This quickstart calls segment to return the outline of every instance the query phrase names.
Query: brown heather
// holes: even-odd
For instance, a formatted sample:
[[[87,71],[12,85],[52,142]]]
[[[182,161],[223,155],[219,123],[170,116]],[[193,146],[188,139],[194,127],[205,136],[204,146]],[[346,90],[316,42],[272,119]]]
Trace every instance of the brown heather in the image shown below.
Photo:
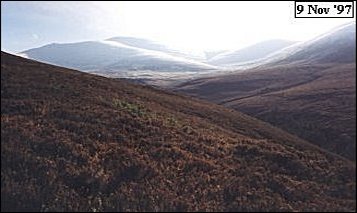
[[[180,85],[176,88],[184,93],[202,98],[240,111],[265,121],[323,148],[352,160],[356,161],[356,63],[346,63],[320,64],[303,64],[284,65],[254,69],[243,72],[207,78],[197,79]]]
[[[348,160],[323,150],[268,124],[238,112],[210,103],[148,87],[129,83],[122,80],[109,79],[37,62],[10,55],[2,52],[1,57],[1,211],[8,211],[356,211],[356,186],[355,165]]]

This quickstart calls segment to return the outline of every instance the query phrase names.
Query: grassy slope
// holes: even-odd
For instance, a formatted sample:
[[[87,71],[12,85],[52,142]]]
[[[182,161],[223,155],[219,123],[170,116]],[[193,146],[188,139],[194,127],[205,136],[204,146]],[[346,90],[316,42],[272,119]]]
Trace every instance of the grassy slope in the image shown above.
[[[184,92],[193,95],[236,109],[268,122],[324,148],[353,160],[357,159],[355,150],[356,140],[355,130],[356,114],[355,62],[349,64],[332,64],[310,65],[280,66],[258,70],[253,70],[241,73],[230,75],[197,80],[183,84],[179,89]]]
[[[122,81],[96,76],[28,60],[2,53],[1,58],[1,211],[12,210],[103,211],[171,211],[204,210],[208,211],[247,210],[281,211],[286,210],[341,210],[352,211],[356,210],[355,164],[333,154],[324,151],[265,123],[235,111],[202,101]]]

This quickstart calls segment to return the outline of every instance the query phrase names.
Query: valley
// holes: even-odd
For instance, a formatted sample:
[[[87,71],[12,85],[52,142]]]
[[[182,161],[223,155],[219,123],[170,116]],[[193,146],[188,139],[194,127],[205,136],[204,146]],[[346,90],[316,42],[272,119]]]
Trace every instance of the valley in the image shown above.
[[[310,142],[355,161],[356,157],[355,149],[356,145],[355,123],[356,119],[356,95],[355,34],[355,25],[349,25],[327,35],[301,45],[310,47],[307,49],[299,48],[291,54],[276,55],[264,65],[259,65],[254,68],[215,76],[194,79],[175,86],[173,90],[198,97],[241,111],[277,126]],[[341,39],[337,47],[333,46],[336,39]],[[325,49],[321,53],[320,49]]]
[[[356,26],[354,10],[341,12],[345,5],[351,10],[351,2],[339,2],[339,12],[346,18],[296,18],[296,9],[303,9],[293,1],[219,1],[201,2],[69,1],[63,2],[1,1],[1,212],[356,212]],[[326,2],[315,2],[316,7],[323,6]]]

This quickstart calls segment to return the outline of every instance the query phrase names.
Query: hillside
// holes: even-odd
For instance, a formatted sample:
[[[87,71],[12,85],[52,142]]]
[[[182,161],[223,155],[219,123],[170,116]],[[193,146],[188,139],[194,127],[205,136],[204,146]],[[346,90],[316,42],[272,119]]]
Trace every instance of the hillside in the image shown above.
[[[124,77],[128,75],[139,75],[137,71],[148,71],[160,73],[168,73],[176,71],[183,72],[191,71],[202,72],[215,69],[215,67],[186,57],[181,53],[169,49],[162,45],[145,40],[127,37],[119,37],[101,41],[90,41],[71,43],[63,43],[61,44],[55,43],[36,48],[31,49],[24,51],[19,54],[35,60],[56,65],[88,72],[93,72],[120,77]]]
[[[352,160],[356,160],[356,124],[356,83],[355,62],[346,64],[322,65],[278,66],[264,69],[260,69],[229,75],[194,80],[178,86],[179,91],[236,109],[270,123],[326,149],[346,157]]]
[[[301,63],[307,64],[314,63],[350,63],[355,62],[356,58],[356,22],[350,22],[350,23],[340,26],[334,29],[315,38],[305,42],[298,43],[275,53],[270,55],[256,64],[266,67],[272,65],[287,65]]]
[[[158,42],[152,41],[147,39],[132,37],[118,36],[120,37],[115,37],[107,39],[107,41],[113,41],[130,46],[148,50],[160,51],[161,52],[166,53],[170,55],[199,61],[204,61],[205,57],[204,58],[204,54],[196,54],[179,49],[172,48]]]
[[[226,51],[211,58],[206,62],[213,65],[226,66],[232,66],[244,63],[246,63],[261,59],[268,56],[268,55],[287,47],[295,43],[295,42],[291,41],[275,39],[276,40],[271,40],[260,42],[256,44],[240,49],[236,50]]]
[[[122,80],[110,79],[41,63],[11,55],[1,52],[1,211],[196,211],[356,211],[356,171],[353,163],[334,154],[329,153],[283,131],[244,114],[210,103],[144,86],[136,85]]]
[[[356,133],[355,129],[356,115],[356,71],[355,62],[356,42],[355,38],[356,34],[355,23],[350,23],[302,44],[295,45],[288,51],[284,51],[272,57],[260,66],[242,71],[231,72],[224,75],[196,79],[176,86],[176,89],[184,93],[205,99],[233,108],[268,122],[321,147],[346,157],[352,160],[356,160]]]

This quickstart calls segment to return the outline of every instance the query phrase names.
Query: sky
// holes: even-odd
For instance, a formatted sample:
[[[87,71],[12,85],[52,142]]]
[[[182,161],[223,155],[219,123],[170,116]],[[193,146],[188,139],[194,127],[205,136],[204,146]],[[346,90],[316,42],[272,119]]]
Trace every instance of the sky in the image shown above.
[[[175,48],[191,51],[212,51],[232,49],[239,49],[263,41],[271,39],[282,39],[296,41],[302,41],[307,40],[326,32],[340,25],[353,21],[353,18],[294,18],[294,1],[278,2],[241,1],[197,2],[123,2],[112,1],[108,2],[25,2],[11,2],[1,1],[1,49],[8,52],[15,53],[28,49],[42,46],[51,43],[67,43],[91,40],[102,40],[117,36],[130,36],[149,39],[163,43]]]

